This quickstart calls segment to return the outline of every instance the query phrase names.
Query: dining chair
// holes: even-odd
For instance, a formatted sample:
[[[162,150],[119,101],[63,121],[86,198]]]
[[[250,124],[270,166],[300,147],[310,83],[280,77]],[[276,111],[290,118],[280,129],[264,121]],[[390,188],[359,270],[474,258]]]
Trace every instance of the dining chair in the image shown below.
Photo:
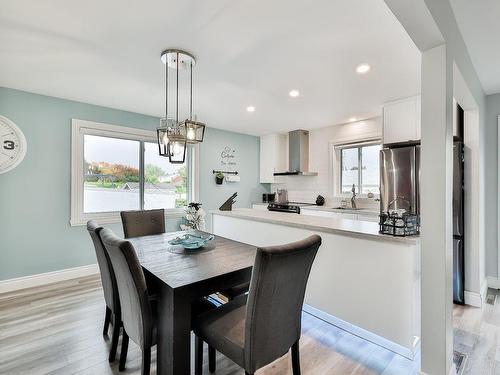
[[[127,238],[160,234],[165,233],[165,216],[164,209],[155,209],[151,210],[122,211],[120,214],[122,220],[124,236]]]
[[[122,342],[119,366],[120,371],[124,371],[130,338],[142,349],[142,375],[150,374],[151,348],[156,344],[157,320],[161,318],[157,314],[157,300],[150,298],[143,270],[133,246],[129,241],[119,238],[109,229],[105,228],[100,231],[100,237],[108,254],[115,273],[120,302],[123,331],[122,336]],[[216,307],[206,299],[195,301],[192,307],[193,315],[205,312]],[[215,361],[215,356],[211,355],[209,360],[213,357],[212,361]],[[212,348],[208,348],[211,353],[215,353]],[[208,366],[213,367],[212,362]]]
[[[321,244],[321,237],[314,235],[304,240],[281,246],[258,248],[252,273],[249,294],[238,297],[219,308],[199,315],[194,321],[193,328],[196,336],[195,351],[195,375],[201,375],[203,359],[203,342],[207,342],[209,346],[219,351],[244,369],[246,374],[251,374],[287,353],[291,349],[293,375],[300,375],[299,342],[301,334],[301,313],[308,278],[315,256]]]
[[[96,223],[98,222],[91,220],[87,222],[87,229],[93,242],[100,274],[104,295],[106,307],[105,318],[104,322],[103,335],[107,335],[108,333],[110,320],[113,322],[113,329],[109,359],[110,363],[115,360],[121,325],[121,315],[120,304],[115,276],[111,262],[102,242],[99,235],[100,232],[103,228]]]

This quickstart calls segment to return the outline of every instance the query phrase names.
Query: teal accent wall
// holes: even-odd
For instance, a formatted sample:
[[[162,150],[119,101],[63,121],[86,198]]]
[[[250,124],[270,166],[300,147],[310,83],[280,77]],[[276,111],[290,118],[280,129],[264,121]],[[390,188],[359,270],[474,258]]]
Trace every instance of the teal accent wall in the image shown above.
[[[0,114],[14,121],[23,131],[27,139],[28,149],[25,159],[17,168],[0,176],[0,280],[32,275],[96,263],[94,251],[85,226],[71,227],[69,223],[70,215],[71,119],[75,118],[143,129],[155,129],[160,121],[154,117],[45,96],[0,87]],[[217,208],[228,194],[238,190],[238,207],[250,206],[252,201],[261,200],[261,193],[270,187],[259,184],[259,138],[210,128],[206,132],[206,141],[200,146],[200,199],[207,210]],[[216,186],[212,172],[220,162],[220,152],[226,145],[235,149],[239,162],[238,168],[241,172],[241,184]],[[180,219],[167,220],[167,230],[178,230]],[[111,228],[122,236],[121,224],[112,224]]]

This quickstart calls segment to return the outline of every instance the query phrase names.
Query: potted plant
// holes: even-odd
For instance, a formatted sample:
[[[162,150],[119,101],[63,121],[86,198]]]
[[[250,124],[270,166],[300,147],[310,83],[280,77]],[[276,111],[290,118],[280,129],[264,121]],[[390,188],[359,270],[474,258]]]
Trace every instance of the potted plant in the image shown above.
[[[224,178],[224,174],[220,171],[218,172],[217,172],[215,177],[216,179],[216,184],[221,185],[223,182]]]

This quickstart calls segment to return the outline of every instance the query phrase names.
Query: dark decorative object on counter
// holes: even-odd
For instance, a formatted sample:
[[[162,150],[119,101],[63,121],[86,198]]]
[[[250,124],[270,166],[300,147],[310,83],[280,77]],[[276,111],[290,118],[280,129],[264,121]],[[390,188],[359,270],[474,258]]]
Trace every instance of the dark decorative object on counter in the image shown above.
[[[379,233],[386,234],[399,237],[403,237],[417,235],[420,233],[420,225],[418,216],[414,214],[408,213],[404,213],[400,215],[393,213],[386,212],[379,215],[380,218],[379,225],[380,226]]]
[[[219,210],[224,211],[232,211],[232,206],[235,202],[235,199],[237,195],[237,192],[230,197],[220,206]]]
[[[190,202],[188,205],[189,208],[193,208],[197,211],[199,210],[201,205],[203,204],[195,202]]]
[[[325,202],[325,198],[323,196],[319,195],[318,195],[316,199],[316,205],[321,206],[323,206]]]
[[[215,178],[216,182],[216,184],[221,185],[223,182],[224,178],[224,174],[220,171],[219,170],[216,174]]]

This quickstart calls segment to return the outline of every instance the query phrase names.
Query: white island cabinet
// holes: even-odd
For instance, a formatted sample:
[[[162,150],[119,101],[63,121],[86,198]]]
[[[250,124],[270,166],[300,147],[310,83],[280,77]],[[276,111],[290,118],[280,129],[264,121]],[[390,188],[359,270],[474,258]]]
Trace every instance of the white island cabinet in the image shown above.
[[[419,347],[420,325],[420,246],[418,238],[397,238],[379,234],[377,223],[364,221],[301,215],[248,209],[238,209],[228,212],[216,211],[212,212],[212,230],[214,234],[257,246],[279,245],[303,239],[313,234],[319,234],[323,240],[312,268],[306,292],[304,310],[344,329],[412,359]]]

